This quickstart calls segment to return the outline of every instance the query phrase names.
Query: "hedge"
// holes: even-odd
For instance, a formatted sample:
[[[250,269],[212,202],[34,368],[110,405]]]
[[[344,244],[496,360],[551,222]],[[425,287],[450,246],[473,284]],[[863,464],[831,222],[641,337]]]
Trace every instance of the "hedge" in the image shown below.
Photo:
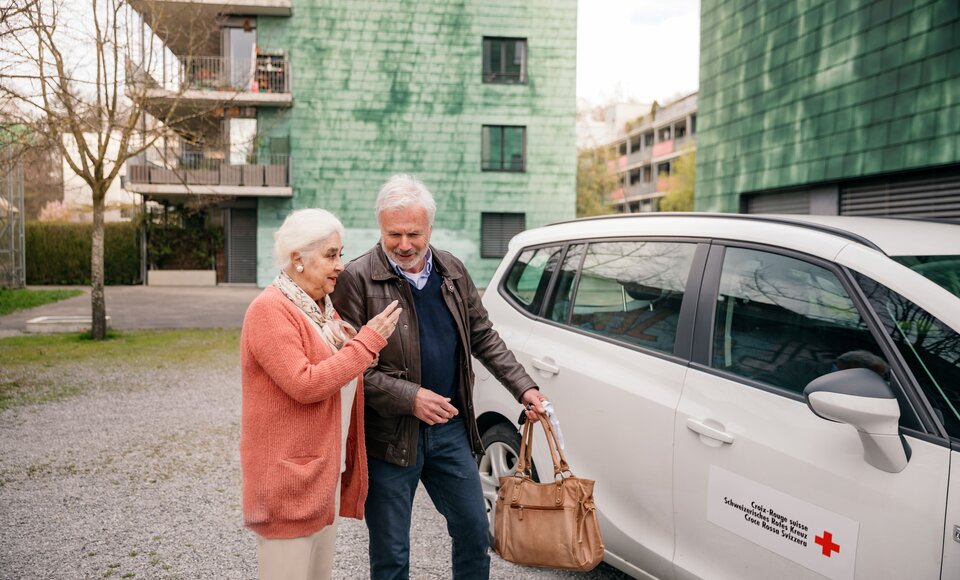
[[[26,283],[30,285],[90,285],[92,224],[76,224],[29,222],[25,224]],[[141,282],[140,273],[141,264],[138,226],[134,223],[106,223],[105,228],[104,269],[105,285],[137,284]]]

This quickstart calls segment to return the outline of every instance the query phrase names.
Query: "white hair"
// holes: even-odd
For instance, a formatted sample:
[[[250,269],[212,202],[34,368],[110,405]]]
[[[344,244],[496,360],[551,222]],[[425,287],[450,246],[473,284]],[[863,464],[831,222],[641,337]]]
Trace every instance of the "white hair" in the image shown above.
[[[375,206],[376,215],[379,223],[381,212],[409,207],[420,207],[427,211],[429,226],[433,225],[436,212],[436,203],[432,194],[421,181],[407,174],[398,174],[390,177],[381,188],[378,194]]]
[[[343,227],[338,218],[328,211],[321,209],[302,209],[291,212],[285,219],[281,226],[274,234],[274,259],[278,267],[284,269],[290,265],[292,253],[298,252],[305,258],[318,249],[332,234],[336,233],[343,237]]]

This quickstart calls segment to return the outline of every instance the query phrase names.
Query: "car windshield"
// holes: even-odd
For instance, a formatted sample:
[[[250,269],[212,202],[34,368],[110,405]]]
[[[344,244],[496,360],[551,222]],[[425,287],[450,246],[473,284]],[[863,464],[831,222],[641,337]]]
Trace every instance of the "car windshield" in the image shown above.
[[[960,297],[960,255],[938,255],[934,256],[897,256],[892,258],[941,286],[956,296]]]

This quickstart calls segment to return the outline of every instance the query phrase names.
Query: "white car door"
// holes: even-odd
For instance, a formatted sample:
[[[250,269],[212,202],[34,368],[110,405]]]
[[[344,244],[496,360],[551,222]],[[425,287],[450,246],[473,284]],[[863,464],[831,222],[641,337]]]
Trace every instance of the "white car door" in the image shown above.
[[[595,493],[606,549],[618,566],[639,574],[639,569],[660,578],[671,578],[674,544],[672,482],[672,435],[674,415],[687,365],[673,356],[685,286],[697,251],[696,243],[623,240],[574,244],[568,249],[539,326],[534,329],[517,355],[556,408],[566,445],[565,453],[575,475],[597,480]],[[537,467],[542,481],[552,476],[541,444]],[[699,263],[701,268],[706,249],[704,245]]]
[[[801,391],[811,379],[839,369],[860,366],[888,376],[895,391],[905,379],[901,371],[888,373],[893,349],[872,332],[857,306],[856,289],[842,281],[841,271],[803,256],[769,252],[763,249],[713,246],[697,313],[696,362],[687,374],[675,424],[676,569],[678,578],[855,578],[940,578],[950,460],[949,448],[932,437],[909,435],[923,430],[910,408],[900,418],[910,450],[909,462],[899,474],[883,471],[865,461],[862,441],[852,426],[820,419],[806,406]]]

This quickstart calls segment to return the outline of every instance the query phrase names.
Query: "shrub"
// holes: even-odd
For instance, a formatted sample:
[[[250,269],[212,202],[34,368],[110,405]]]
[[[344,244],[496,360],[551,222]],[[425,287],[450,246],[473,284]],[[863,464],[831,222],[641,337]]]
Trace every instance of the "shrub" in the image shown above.
[[[216,252],[223,242],[222,229],[211,227],[154,227],[149,228],[148,259],[152,269],[213,269]]]
[[[92,234],[93,224],[27,222],[25,226],[26,282],[31,285],[90,285]],[[137,225],[132,223],[107,223],[104,229],[104,268],[105,284],[140,284],[140,254],[139,233]]]

